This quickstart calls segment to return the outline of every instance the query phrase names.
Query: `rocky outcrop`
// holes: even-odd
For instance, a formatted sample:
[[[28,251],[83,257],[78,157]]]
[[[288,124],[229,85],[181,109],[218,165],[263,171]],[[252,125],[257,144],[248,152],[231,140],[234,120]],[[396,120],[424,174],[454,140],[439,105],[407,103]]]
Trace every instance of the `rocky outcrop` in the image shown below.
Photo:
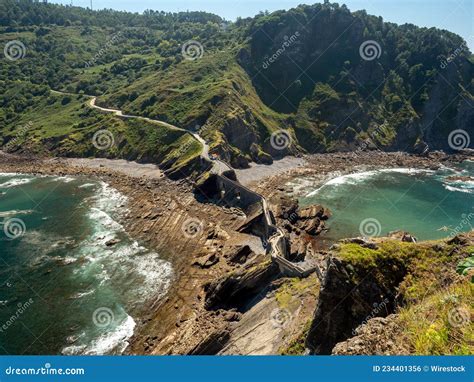
[[[323,230],[325,226],[324,220],[325,221],[330,218],[331,214],[329,210],[320,205],[312,205],[302,209],[298,209],[296,213],[295,220],[293,223],[297,228],[305,232],[310,235],[316,235],[320,234]]]
[[[267,287],[269,283],[277,277],[279,273],[278,266],[272,262],[267,262],[251,266],[233,273],[220,279],[210,283],[205,286],[205,309],[210,310],[236,308],[240,310],[245,310],[246,305],[249,301],[257,296]]]
[[[224,348],[230,337],[230,331],[226,328],[224,329],[219,329],[211,333],[202,341],[193,348],[188,354],[191,355],[214,355]]]
[[[228,260],[228,262],[235,264],[243,264],[254,254],[249,245],[244,245],[233,249],[228,253],[225,254],[225,256]]]
[[[334,348],[332,352],[333,355],[409,355],[410,353],[406,344],[403,340],[403,330],[398,321],[398,315],[392,314],[384,318],[382,317],[377,317],[370,320],[364,325],[362,325],[355,330],[355,336],[343,342],[338,343]]]
[[[395,297],[393,293],[407,272],[401,262],[397,268],[393,267],[389,270],[399,269],[397,273],[393,273],[386,283],[381,283],[373,274],[366,270],[366,274],[360,275],[361,280],[354,278],[355,269],[348,263],[336,257],[332,257],[328,261],[326,276],[320,293],[318,306],[306,341],[306,346],[315,354],[330,354],[336,344],[352,336],[355,329],[375,311],[373,310],[383,304],[383,309],[377,309],[377,316],[385,316],[393,311],[395,304]]]

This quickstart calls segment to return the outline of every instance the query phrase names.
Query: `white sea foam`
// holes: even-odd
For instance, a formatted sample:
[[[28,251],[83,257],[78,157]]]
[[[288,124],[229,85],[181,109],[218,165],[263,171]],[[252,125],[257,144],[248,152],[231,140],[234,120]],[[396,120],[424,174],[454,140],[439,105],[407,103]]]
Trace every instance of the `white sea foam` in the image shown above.
[[[160,258],[158,254],[153,253],[142,255],[136,255],[133,259],[136,263],[136,271],[144,278],[144,282],[141,287],[137,289],[138,299],[144,302],[151,296],[155,298],[159,298],[165,295],[170,287],[173,271],[171,263]]]
[[[70,299],[79,299],[86,296],[93,294],[95,291],[95,289],[91,289],[84,292],[78,292],[71,296]]]
[[[119,192],[102,182],[95,195],[85,201],[89,207],[87,216],[92,225],[93,231],[79,246],[80,253],[88,260],[75,269],[73,273],[83,275],[88,274],[97,280],[95,287],[97,293],[114,285],[121,285],[123,297],[128,300],[127,309],[131,309],[138,304],[142,305],[148,299],[161,297],[169,290],[172,274],[172,267],[170,263],[160,258],[158,254],[150,252],[136,241],[131,242],[124,228],[118,220],[125,211],[127,198]],[[136,324],[132,316],[129,315],[116,327],[92,340],[85,345],[76,343],[63,349],[62,354],[113,354],[123,352],[128,345],[128,340],[133,334]],[[80,291],[70,298],[82,298],[95,291]],[[117,239],[121,240],[116,245],[107,247],[106,243],[112,239]]]
[[[5,182],[0,184],[0,188],[8,188],[15,187],[23,185],[30,183],[33,179],[31,178],[21,178],[19,179],[11,179]]]
[[[474,188],[470,188],[456,187],[448,184],[444,184],[444,188],[448,190],[453,192],[457,192],[470,193],[470,194],[474,193]]]
[[[395,173],[412,175],[423,174],[429,174],[435,172],[432,170],[409,168],[389,168],[387,169],[383,169],[367,171],[361,172],[338,176],[328,181],[321,186],[317,189],[312,191],[305,196],[307,197],[311,197],[315,195],[323,188],[329,186],[337,186],[345,184],[349,184],[356,185],[364,181],[380,174],[388,173]]]
[[[136,323],[131,316],[127,316],[125,320],[116,328],[112,331],[100,336],[97,340],[93,341],[91,345],[87,348],[84,354],[89,355],[96,355],[107,354],[113,352],[120,354],[124,351],[129,344],[128,340],[132,337]]]
[[[83,354],[83,352],[86,348],[88,346],[84,345],[71,345],[73,346],[68,346],[62,349],[61,354],[64,355],[78,355]]]
[[[132,337],[136,323],[132,317],[127,315],[127,317],[114,329],[101,335],[97,338],[87,345],[74,345],[65,347],[61,353],[65,355],[100,355],[113,353],[120,354],[124,351],[129,344],[128,340]]]
[[[70,176],[56,176],[51,178],[52,181],[60,181],[65,183],[69,183],[77,179],[77,178]]]
[[[91,188],[96,186],[96,184],[92,183],[86,183],[81,185],[77,188]]]
[[[0,218],[5,217],[15,216],[20,215],[26,215],[30,214],[34,212],[33,210],[11,210],[9,211],[1,211],[0,214]]]

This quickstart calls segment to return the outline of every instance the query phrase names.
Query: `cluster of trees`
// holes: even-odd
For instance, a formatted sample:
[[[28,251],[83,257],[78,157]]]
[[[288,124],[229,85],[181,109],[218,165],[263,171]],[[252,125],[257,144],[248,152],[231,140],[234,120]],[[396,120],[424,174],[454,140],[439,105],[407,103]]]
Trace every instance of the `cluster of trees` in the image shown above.
[[[256,90],[264,104],[275,111],[278,120],[287,120],[296,129],[296,137],[302,137],[300,144],[328,149],[330,140],[344,140],[350,143],[370,135],[371,123],[384,124],[386,142],[391,144],[404,127],[416,132],[410,135],[414,141],[430,126],[415,126],[413,120],[422,120],[427,109],[434,115],[439,112],[449,126],[464,106],[448,102],[463,89],[472,98],[473,63],[471,54],[462,38],[450,32],[433,28],[421,28],[408,24],[399,26],[361,11],[352,13],[346,6],[329,3],[299,6],[288,11],[262,12],[254,18],[239,19],[234,23],[227,22],[218,16],[203,12],[186,12],[174,13],[147,11],[142,14],[107,10],[92,11],[84,8],[34,2],[30,0],[3,0],[0,4],[0,43],[19,39],[27,48],[25,58],[16,61],[0,60],[0,81],[3,91],[0,97],[0,122],[11,124],[17,114],[27,112],[37,99],[45,97],[49,88],[94,95],[120,94],[129,86],[131,90],[117,98],[122,105],[136,101],[144,115],[158,101],[163,101],[164,93],[157,96],[149,86],[131,86],[146,78],[177,78],[172,89],[207,88],[212,82],[216,96],[212,108],[225,97],[234,95],[241,102],[245,102],[239,89],[246,88],[247,95]],[[182,44],[190,40],[200,41],[207,57],[219,57],[219,53],[228,52],[232,63],[219,68],[209,64],[196,71],[197,65],[183,67]],[[375,59],[364,60],[359,48],[366,41],[374,41]],[[218,85],[226,77],[243,82],[231,91],[219,91]],[[186,121],[191,125],[202,125],[210,113],[208,109],[203,115],[196,113],[196,121]],[[437,102],[429,103],[437,84],[444,79],[449,83],[437,91]],[[188,112],[176,106],[172,113],[183,116]],[[255,101],[241,107],[246,110],[256,110]],[[445,65],[451,52],[457,52],[450,65]],[[243,68],[249,77],[234,74]],[[186,97],[193,101],[193,94],[187,92]]]
[[[0,59],[0,80],[3,90],[0,100],[1,104],[0,119],[4,121],[17,113],[24,112],[34,103],[36,97],[41,97],[36,88],[40,86],[80,93],[100,95],[113,90],[112,85],[119,87],[130,83],[137,79],[144,68],[157,71],[165,70],[182,61],[181,47],[184,42],[193,39],[201,41],[207,51],[217,50],[229,45],[232,34],[225,30],[226,22],[218,16],[204,12],[187,12],[173,13],[147,10],[143,14],[106,10],[93,11],[79,7],[51,4],[29,0],[5,0],[0,2],[0,43],[3,47],[6,42],[12,40],[20,40],[26,47],[25,58],[14,61]],[[103,67],[100,71],[89,74],[86,69],[90,66]],[[152,57],[148,61],[141,57]]]
[[[167,29],[172,28],[174,24],[195,23],[204,24],[209,22],[219,24],[224,22],[219,16],[204,12],[186,12],[174,13],[159,11],[147,10],[142,14],[116,11],[111,9],[106,9],[95,11],[79,7],[51,4],[29,0],[3,0],[0,4],[0,26],[16,27],[21,26],[54,25],[66,26],[77,25],[84,25],[104,27],[126,26],[131,27],[145,27],[155,29]]]
[[[456,126],[456,115],[472,123],[472,114],[464,111],[469,109],[463,100],[471,99],[474,71],[472,55],[463,39],[454,33],[434,28],[421,28],[411,24],[399,25],[382,21],[382,17],[372,16],[363,11],[351,13],[346,6],[325,2],[324,4],[302,5],[290,10],[258,15],[249,23],[248,34],[252,36],[249,46],[240,56],[240,62],[252,76],[254,86],[264,102],[277,112],[296,113],[313,127],[313,132],[323,132],[327,140],[326,146],[343,141],[351,143],[357,138],[366,139],[374,125],[384,125],[385,136],[379,139],[379,147],[384,145],[394,148],[411,149],[418,140],[427,139],[432,147],[447,148],[447,133]],[[263,65],[276,52],[282,52],[271,64]],[[297,32],[299,38],[289,40]],[[410,143],[401,138],[410,136]],[[328,91],[336,96],[327,98]],[[323,93],[319,84],[325,84]],[[463,98],[458,97],[464,91]]]

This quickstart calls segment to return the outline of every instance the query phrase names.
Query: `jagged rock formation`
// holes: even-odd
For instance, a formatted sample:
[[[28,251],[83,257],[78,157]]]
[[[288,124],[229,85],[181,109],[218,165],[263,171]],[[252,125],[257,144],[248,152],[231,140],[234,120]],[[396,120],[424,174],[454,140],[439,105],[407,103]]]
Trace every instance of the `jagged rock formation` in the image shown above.
[[[354,333],[355,336],[345,341],[338,343],[333,349],[331,354],[335,355],[410,355],[408,345],[401,340],[404,334],[403,329],[397,321],[397,315],[392,314],[386,317],[378,317],[371,319],[365,324],[356,329]]]
[[[328,260],[328,265],[314,317],[306,339],[306,345],[313,354],[402,354],[434,351],[433,339],[427,336],[426,341],[433,348],[421,347],[415,336],[423,335],[423,330],[433,330],[433,337],[436,332],[432,323],[438,321],[436,328],[450,333],[454,336],[467,336],[471,326],[469,308],[472,290],[468,276],[462,277],[456,273],[456,265],[468,257],[474,235],[472,230],[471,233],[435,243],[431,242],[417,243],[404,241],[402,234],[398,239],[388,238],[379,239],[375,242],[367,242],[360,239],[343,241],[334,247],[333,254]],[[457,344],[447,342],[443,351],[448,352],[464,351],[463,345],[455,351]],[[424,314],[443,315],[425,322]],[[465,317],[454,322],[451,316],[455,314]],[[414,325],[421,325],[424,329],[409,329]],[[442,307],[433,308],[433,304],[441,304]],[[452,305],[446,305],[446,301],[452,301]]]
[[[245,309],[246,304],[261,293],[269,283],[277,277],[279,273],[278,266],[272,262],[267,262],[257,265],[252,265],[246,269],[240,270],[213,282],[205,286],[205,306],[207,310],[224,308],[225,309],[236,307],[241,309]]]

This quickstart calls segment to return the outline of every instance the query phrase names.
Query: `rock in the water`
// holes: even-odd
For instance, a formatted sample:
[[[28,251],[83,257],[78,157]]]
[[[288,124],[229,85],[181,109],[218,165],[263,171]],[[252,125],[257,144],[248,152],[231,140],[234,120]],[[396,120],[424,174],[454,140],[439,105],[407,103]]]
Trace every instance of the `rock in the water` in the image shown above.
[[[108,241],[104,244],[108,247],[114,246],[115,245],[121,242],[120,241],[119,239],[112,239]]]

